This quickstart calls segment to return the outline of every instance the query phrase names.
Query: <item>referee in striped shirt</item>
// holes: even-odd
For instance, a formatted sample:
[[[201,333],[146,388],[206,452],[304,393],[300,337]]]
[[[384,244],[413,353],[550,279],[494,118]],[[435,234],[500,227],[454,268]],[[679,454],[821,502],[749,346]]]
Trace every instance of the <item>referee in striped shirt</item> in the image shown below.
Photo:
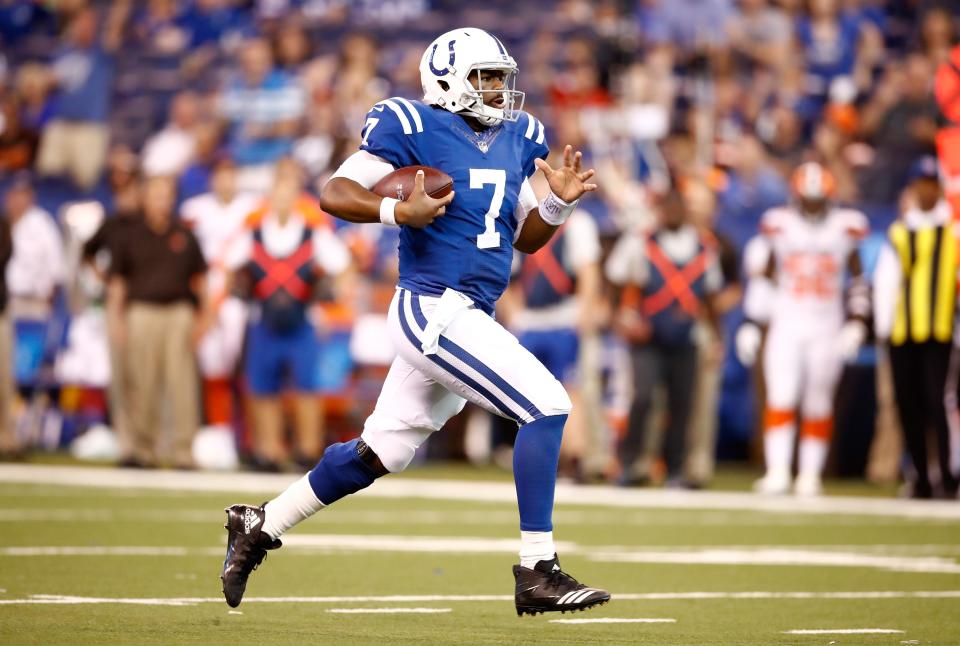
[[[875,323],[878,338],[888,340],[894,387],[902,428],[915,472],[911,493],[913,498],[931,498],[935,492],[928,469],[927,437],[931,430],[935,433],[940,477],[936,494],[952,499],[957,493],[957,475],[951,462],[951,441],[948,418],[957,411],[948,411],[948,401],[953,407],[957,397],[948,395],[948,389],[956,387],[957,356],[951,363],[956,337],[958,269],[960,262],[958,228],[947,202],[943,199],[936,159],[926,156],[913,165],[906,197],[908,205],[901,218],[888,229],[888,241],[879,256],[874,283]]]

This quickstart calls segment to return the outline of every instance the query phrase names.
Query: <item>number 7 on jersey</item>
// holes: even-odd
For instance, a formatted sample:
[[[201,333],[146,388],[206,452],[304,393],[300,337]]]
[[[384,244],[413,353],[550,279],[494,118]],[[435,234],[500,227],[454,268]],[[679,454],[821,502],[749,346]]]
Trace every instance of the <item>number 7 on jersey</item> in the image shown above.
[[[485,185],[494,184],[494,193],[488,210],[485,215],[485,230],[477,238],[477,245],[479,249],[495,248],[500,246],[500,233],[495,230],[495,221],[499,214],[505,194],[506,171],[502,169],[482,169],[470,168],[470,189],[480,189]]]

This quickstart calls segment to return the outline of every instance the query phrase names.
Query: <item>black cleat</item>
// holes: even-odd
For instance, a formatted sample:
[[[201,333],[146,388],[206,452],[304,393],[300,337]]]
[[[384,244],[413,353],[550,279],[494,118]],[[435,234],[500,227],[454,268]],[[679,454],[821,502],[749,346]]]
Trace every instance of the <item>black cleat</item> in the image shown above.
[[[274,539],[261,531],[265,517],[264,506],[257,507],[251,505],[235,504],[225,509],[227,520],[224,526],[228,531],[227,549],[221,576],[224,597],[229,606],[236,607],[241,603],[250,573],[260,565],[267,555],[267,551],[281,547],[282,543],[279,539]]]
[[[586,586],[561,570],[556,554],[552,560],[539,561],[533,569],[517,565],[512,566],[516,582],[515,602],[518,616],[547,612],[584,610],[608,602],[612,596],[607,591]]]

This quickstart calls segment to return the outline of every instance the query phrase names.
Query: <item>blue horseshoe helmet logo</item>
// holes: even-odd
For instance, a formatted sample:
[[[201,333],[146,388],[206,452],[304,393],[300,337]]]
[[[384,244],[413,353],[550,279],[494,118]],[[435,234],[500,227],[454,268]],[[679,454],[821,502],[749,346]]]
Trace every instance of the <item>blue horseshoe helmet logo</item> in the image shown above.
[[[437,76],[444,76],[449,73],[449,69],[438,69],[435,67],[433,62],[436,51],[439,45],[434,43],[429,60],[429,67],[432,73],[433,73]],[[455,61],[455,52],[454,48],[455,40],[451,40],[448,44],[449,54],[448,67],[452,67]]]

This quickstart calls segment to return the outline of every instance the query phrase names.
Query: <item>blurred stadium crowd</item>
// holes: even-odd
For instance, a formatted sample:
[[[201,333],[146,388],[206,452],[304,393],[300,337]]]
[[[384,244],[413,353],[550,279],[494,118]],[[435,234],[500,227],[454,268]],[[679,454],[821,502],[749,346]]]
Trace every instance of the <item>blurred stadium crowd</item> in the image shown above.
[[[816,159],[836,179],[835,200],[865,212],[872,232],[860,245],[868,276],[890,225],[904,209],[904,191],[917,158],[936,154],[935,137],[947,121],[934,96],[934,71],[949,60],[960,33],[960,4],[917,0],[653,0],[461,3],[444,0],[0,0],[0,189],[9,230],[0,361],[14,370],[0,379],[3,453],[74,446],[80,455],[112,458],[129,465],[233,466],[235,442],[243,463],[262,470],[314,464],[325,444],[359,432],[392,356],[383,327],[396,276],[396,230],[344,224],[321,212],[314,197],[341,160],[356,149],[369,106],[390,96],[420,97],[418,62],[426,44],[446,29],[470,24],[498,34],[518,62],[526,109],[542,120],[553,148],[570,143],[596,168],[601,191],[585,200],[556,245],[522,264],[498,314],[571,389],[576,412],[565,438],[562,468],[570,477],[702,487],[711,481],[715,458],[744,460],[757,454],[763,395],[755,372],[739,363],[731,341],[742,319],[742,254],[766,210],[792,201],[788,177],[800,163]],[[695,320],[678,323],[698,352],[666,360],[665,375],[640,374],[630,363],[633,344],[616,315],[625,298],[610,280],[610,256],[620,237],[669,225],[664,211],[717,238],[722,274],[715,289],[719,326]],[[868,342],[846,368],[836,401],[833,473],[888,482],[899,480],[905,460],[885,361]],[[425,456],[504,461],[515,429],[474,409],[428,443]],[[632,433],[638,398],[649,433]],[[657,395],[660,380],[685,398]]]

